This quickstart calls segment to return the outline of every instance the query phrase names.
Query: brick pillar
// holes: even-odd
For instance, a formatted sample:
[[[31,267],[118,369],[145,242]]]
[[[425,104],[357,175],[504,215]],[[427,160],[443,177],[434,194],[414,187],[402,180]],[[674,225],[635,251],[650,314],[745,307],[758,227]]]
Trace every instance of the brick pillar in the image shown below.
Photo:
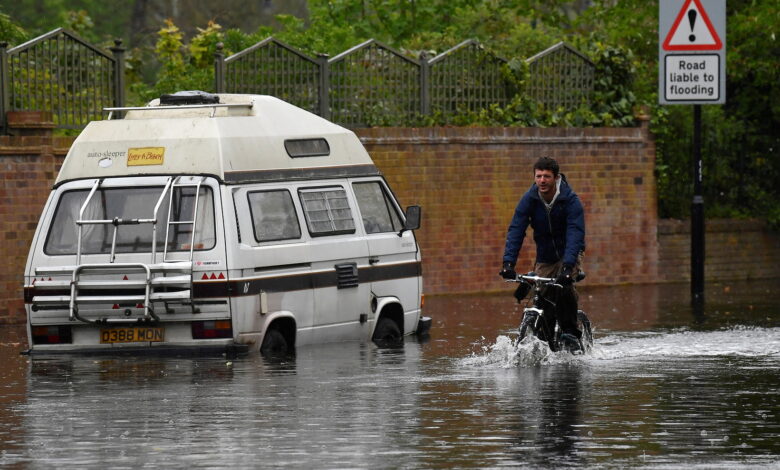
[[[6,113],[8,128],[8,134],[15,136],[38,136],[51,138],[53,135],[53,129],[56,127],[53,121],[52,113],[47,111],[10,111]]]
[[[0,206],[0,257],[6,266],[0,273],[0,324],[24,323],[25,319],[23,296],[23,277],[28,251],[44,205],[61,165],[63,157],[72,143],[73,137],[52,137],[54,126],[51,113],[36,111],[16,111],[7,113],[9,135],[0,135],[0,191],[3,195],[3,202]]]

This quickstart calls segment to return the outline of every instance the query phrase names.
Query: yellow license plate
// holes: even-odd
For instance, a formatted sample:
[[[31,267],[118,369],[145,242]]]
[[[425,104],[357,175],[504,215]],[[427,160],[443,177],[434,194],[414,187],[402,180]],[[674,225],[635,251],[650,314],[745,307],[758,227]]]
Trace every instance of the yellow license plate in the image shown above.
[[[100,334],[100,344],[111,343],[149,342],[160,342],[164,341],[164,328],[160,327],[129,327],[125,328],[119,328],[101,329]]]

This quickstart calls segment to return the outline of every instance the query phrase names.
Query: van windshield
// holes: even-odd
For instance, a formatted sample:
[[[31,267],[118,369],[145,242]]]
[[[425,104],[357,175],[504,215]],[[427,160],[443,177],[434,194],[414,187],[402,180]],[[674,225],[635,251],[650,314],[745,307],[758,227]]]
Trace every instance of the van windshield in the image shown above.
[[[208,250],[215,246],[215,231],[213,198],[210,188],[201,187],[199,192],[197,213],[193,214],[195,195],[195,187],[177,187],[165,196],[156,215],[154,209],[164,189],[161,185],[151,187],[101,188],[93,195],[83,214],[83,220],[144,219],[156,219],[157,252],[162,252],[168,230],[167,251],[189,251],[194,242],[194,250]],[[49,255],[71,255],[77,253],[78,231],[76,222],[81,208],[89,195],[90,189],[65,191],[60,197],[46,241],[44,252]],[[118,225],[115,253],[135,253],[152,252],[153,224]],[[82,224],[82,254],[110,254],[113,238],[114,226],[103,224]],[[167,225],[170,201],[174,204],[170,213],[170,220],[181,223]],[[195,234],[193,238],[193,216],[195,220]]]

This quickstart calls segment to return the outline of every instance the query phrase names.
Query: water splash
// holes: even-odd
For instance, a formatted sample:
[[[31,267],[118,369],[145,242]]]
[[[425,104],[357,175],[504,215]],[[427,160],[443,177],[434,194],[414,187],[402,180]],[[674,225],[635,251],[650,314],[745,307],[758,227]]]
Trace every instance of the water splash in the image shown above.
[[[701,332],[684,329],[670,332],[648,332],[633,335],[615,334],[598,339],[591,356],[597,360],[609,360],[635,358],[653,359],[661,356],[682,358],[689,357],[739,356],[748,357],[776,356],[780,361],[780,328],[764,328],[740,326],[721,330]]]
[[[534,337],[527,337],[520,341],[516,337],[512,338],[504,335],[499,335],[494,344],[484,344],[480,345],[481,352],[475,352],[470,356],[460,360],[461,365],[468,367],[488,367],[497,368],[532,367],[547,364],[556,364],[580,361],[583,356],[574,356],[567,352],[561,352],[553,353],[546,343]]]
[[[495,344],[484,344],[484,337],[482,344],[478,344],[480,351],[472,353],[469,357],[464,358],[460,361],[463,366],[485,366],[508,367],[514,367],[517,362],[515,342],[509,336],[501,335],[496,338]]]
[[[780,328],[762,328],[740,326],[722,330],[701,332],[684,329],[680,330],[633,333],[618,333],[596,338],[592,351],[587,355],[574,356],[566,352],[551,353],[546,343],[533,337],[529,337],[520,342],[515,338],[503,335],[498,336],[493,344],[479,344],[480,351],[460,360],[460,365],[468,367],[489,367],[496,368],[529,367],[542,365],[581,362],[595,363],[601,361],[624,360],[653,360],[659,357],[674,357],[678,358],[697,357],[733,356],[750,357],[776,357],[780,362]]]

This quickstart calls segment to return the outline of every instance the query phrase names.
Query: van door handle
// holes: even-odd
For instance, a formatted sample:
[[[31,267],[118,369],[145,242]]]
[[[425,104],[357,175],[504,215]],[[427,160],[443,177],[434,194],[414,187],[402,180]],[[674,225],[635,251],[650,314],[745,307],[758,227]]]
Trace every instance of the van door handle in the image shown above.
[[[379,263],[379,258],[373,257],[372,257],[368,259],[369,264],[372,265]]]

